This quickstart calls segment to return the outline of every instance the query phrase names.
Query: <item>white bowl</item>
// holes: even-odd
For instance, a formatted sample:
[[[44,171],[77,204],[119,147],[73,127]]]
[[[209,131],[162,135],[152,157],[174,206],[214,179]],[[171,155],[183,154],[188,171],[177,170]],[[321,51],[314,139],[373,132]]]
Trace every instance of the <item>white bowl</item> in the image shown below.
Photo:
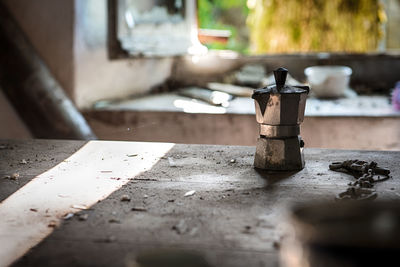
[[[345,90],[349,88],[350,77],[352,73],[352,68],[345,66],[314,66],[306,68],[304,72],[310,85],[312,92],[318,97],[343,97]]]

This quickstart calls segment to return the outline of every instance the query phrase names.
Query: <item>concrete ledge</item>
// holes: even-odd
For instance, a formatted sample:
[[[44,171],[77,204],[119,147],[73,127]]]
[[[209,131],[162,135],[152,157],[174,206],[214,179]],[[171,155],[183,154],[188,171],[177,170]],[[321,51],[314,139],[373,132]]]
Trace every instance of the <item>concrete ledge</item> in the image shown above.
[[[239,145],[246,145],[255,146],[258,134],[258,125],[255,120],[255,116],[251,114],[192,114],[180,112],[133,111],[127,110],[100,110],[87,112],[83,114],[99,139],[111,140],[155,141],[183,143]],[[312,147],[325,148],[375,150],[400,150],[400,117],[319,117],[307,116],[301,126],[301,135],[305,143],[306,148]]]

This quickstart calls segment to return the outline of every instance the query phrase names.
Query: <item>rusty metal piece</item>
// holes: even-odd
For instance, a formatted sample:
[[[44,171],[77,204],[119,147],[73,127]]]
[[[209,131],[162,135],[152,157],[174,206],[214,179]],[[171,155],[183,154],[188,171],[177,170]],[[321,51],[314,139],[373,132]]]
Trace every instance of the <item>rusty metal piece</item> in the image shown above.
[[[371,163],[365,162],[367,161],[353,160],[345,160],[347,161],[339,162],[335,162],[329,165],[329,169],[332,170],[337,171],[350,172],[354,176],[357,178],[368,172],[371,170],[373,175],[374,174],[389,175],[391,171],[385,168],[378,167],[376,162],[372,161]]]
[[[329,168],[331,170],[338,170],[342,168],[343,164],[343,162],[335,162],[331,164],[330,163]]]
[[[378,167],[374,168],[374,173],[377,174],[386,175],[386,176],[390,174],[390,170],[386,168],[383,168]]]
[[[369,163],[365,161],[355,160],[348,160],[341,162],[335,162],[329,165],[329,170],[344,172],[352,174],[356,178],[355,182],[349,184],[350,186],[347,190],[337,195],[336,200],[371,200],[376,199],[377,193],[372,188],[375,183],[378,182],[384,181],[390,178],[390,170],[383,168],[379,168],[377,163],[373,161]],[[383,174],[383,177],[379,176]]]
[[[371,188],[373,187],[373,183],[372,183],[369,181],[361,180],[359,179],[352,183],[349,183],[353,186],[355,186],[359,185],[360,187],[367,188]]]
[[[358,186],[350,186],[347,190],[343,192],[338,194],[336,198],[337,201],[348,200],[373,200],[377,198],[377,194],[376,191],[370,188],[365,188]]]

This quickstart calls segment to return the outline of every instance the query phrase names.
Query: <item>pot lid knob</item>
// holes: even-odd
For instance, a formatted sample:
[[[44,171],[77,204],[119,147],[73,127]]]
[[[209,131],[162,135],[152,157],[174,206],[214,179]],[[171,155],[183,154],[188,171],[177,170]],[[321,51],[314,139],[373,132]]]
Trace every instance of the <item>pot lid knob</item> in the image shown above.
[[[276,84],[276,88],[278,91],[279,93],[284,86],[286,81],[288,70],[286,68],[280,67],[274,71],[274,75]]]

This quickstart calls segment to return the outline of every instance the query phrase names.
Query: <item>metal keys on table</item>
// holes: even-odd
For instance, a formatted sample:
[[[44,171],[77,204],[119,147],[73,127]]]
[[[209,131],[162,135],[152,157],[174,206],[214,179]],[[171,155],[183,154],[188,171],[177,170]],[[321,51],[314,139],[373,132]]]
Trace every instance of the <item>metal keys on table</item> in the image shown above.
[[[373,161],[369,163],[365,161],[355,160],[349,160],[341,162],[335,162],[329,165],[330,170],[343,172],[352,174],[357,180],[349,184],[349,188],[344,192],[340,193],[336,196],[336,200],[374,200],[377,196],[376,190],[372,189],[374,183],[384,181],[390,178],[390,170],[384,168],[378,167],[376,162]]]

